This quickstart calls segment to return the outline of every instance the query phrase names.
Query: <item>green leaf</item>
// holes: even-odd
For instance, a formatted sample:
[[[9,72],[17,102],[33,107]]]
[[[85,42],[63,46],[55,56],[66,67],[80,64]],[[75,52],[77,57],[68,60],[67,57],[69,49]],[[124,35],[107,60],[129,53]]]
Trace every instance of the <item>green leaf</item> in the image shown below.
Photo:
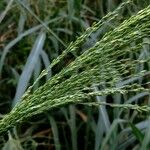
[[[129,122],[129,124],[132,130],[133,135],[134,134],[138,141],[140,141],[141,144],[144,138],[144,134],[133,124]]]

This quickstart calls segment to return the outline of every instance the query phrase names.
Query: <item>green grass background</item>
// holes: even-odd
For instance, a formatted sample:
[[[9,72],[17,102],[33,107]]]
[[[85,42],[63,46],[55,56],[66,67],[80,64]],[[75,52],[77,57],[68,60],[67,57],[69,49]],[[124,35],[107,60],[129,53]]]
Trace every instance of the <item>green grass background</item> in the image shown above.
[[[84,33],[87,28],[91,26],[95,22],[97,22],[110,12],[116,9],[123,1],[117,0],[30,0],[1,0],[0,3],[0,64],[0,107],[1,119],[5,114],[9,113],[16,104],[19,103],[21,97],[28,87],[34,83],[42,70],[48,68],[52,61],[58,57],[69,44]],[[109,149],[114,150],[118,149],[122,150],[127,149],[147,149],[150,145],[150,128],[149,113],[145,112],[140,113],[135,110],[127,109],[114,108],[106,106],[101,107],[97,105],[87,106],[89,105],[70,105],[51,111],[46,111],[39,115],[35,115],[21,124],[16,126],[8,132],[1,136],[0,141],[0,149],[5,150],[15,150],[54,149],[58,150],[63,149],[74,150],[81,149],[90,150]],[[60,62],[52,68],[46,76],[36,83],[32,91],[34,91],[72,62],[87,49],[93,47],[108,31],[113,30],[124,20],[127,19],[150,4],[150,0],[135,0],[133,4],[126,7],[119,12],[119,16],[110,22],[106,22],[102,27],[88,37],[76,51],[68,53]],[[144,91],[133,95],[123,94],[125,95],[117,94],[105,96],[96,96],[95,99],[98,103],[100,101],[117,104],[132,104],[145,105],[149,106],[149,93]],[[146,59],[150,54],[149,44],[145,44],[141,53],[131,54],[129,58],[140,59]],[[135,70],[139,71],[146,67],[150,71],[150,66],[149,62],[142,65],[135,66]],[[141,84],[145,81],[149,81],[150,75],[145,76],[137,81]],[[99,91],[99,88],[106,88],[104,87],[95,87],[94,91]],[[131,77],[127,82],[133,82],[134,78]],[[144,39],[145,43],[149,43],[149,39]],[[118,87],[125,83],[118,83]],[[131,47],[135,44],[133,40]],[[149,88],[149,84],[145,85]]]

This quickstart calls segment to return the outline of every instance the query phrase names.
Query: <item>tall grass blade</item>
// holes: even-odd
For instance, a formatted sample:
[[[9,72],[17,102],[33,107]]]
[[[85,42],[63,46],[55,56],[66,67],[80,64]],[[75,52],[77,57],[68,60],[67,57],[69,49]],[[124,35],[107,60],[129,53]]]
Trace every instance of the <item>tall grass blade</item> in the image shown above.
[[[110,128],[110,123],[106,108],[104,107],[106,106],[100,106],[99,109],[99,116],[97,126],[95,138],[95,150],[98,150],[100,146],[101,142],[101,141],[103,134],[108,132]],[[99,102],[105,102],[106,100],[107,99],[103,96],[96,96],[96,101]],[[98,92],[98,88],[96,87],[94,87],[94,91],[97,92]]]
[[[44,64],[45,68],[48,68],[49,64],[50,66],[50,61],[48,57],[48,56],[44,50],[42,50],[41,53],[41,57]],[[50,78],[52,75],[52,70],[50,69],[46,77],[48,81],[49,78],[50,80]]]
[[[0,24],[2,21],[5,17],[7,13],[10,9],[12,5],[14,0],[10,0],[7,5],[4,11],[1,13],[0,18]]]
[[[23,71],[21,75],[18,83],[16,92],[15,97],[13,101],[12,106],[13,107],[18,103],[21,97],[25,91],[27,87],[33,71],[36,63],[43,48],[46,37],[46,33],[44,32],[40,32],[40,33],[37,38],[34,44],[30,54],[24,67]]]
[[[58,150],[62,149],[61,148],[60,142],[59,141],[59,137],[58,130],[56,122],[52,116],[48,115],[48,119],[49,118],[52,129],[53,134],[54,138],[55,149]]]

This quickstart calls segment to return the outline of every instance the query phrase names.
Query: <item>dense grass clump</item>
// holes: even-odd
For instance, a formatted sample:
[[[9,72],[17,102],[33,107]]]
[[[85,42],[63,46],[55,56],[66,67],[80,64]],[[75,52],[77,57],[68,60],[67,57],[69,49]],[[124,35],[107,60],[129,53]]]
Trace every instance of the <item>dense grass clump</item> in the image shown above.
[[[0,120],[0,133],[3,134],[15,126],[20,126],[20,131],[15,128],[9,132],[9,140],[14,136],[16,138],[19,131],[22,135],[21,125],[25,122],[30,122],[31,118],[35,119],[39,115],[40,122],[46,115],[52,127],[53,141],[56,149],[64,148],[69,148],[69,141],[71,141],[72,149],[75,150],[81,147],[77,143],[81,131],[81,137],[84,137],[84,148],[88,150],[88,141],[92,140],[89,145],[90,149],[106,149],[111,147],[113,149],[125,149],[129,147],[135,147],[145,149],[149,146],[149,135],[145,131],[150,131],[148,118],[150,111],[149,103],[150,61],[150,51],[149,47],[150,43],[150,5],[149,0],[142,4],[137,1],[133,1],[129,0],[121,3],[113,12],[108,12],[117,5],[114,1],[111,9],[108,1],[108,9],[102,9],[101,15],[107,10],[108,14],[103,16],[97,23],[95,22],[91,25],[89,18],[89,26],[78,38],[73,37],[74,42],[66,45],[65,41],[70,42],[68,34],[73,35],[71,29],[76,31],[79,22],[82,22],[80,25],[80,33],[86,25],[82,26],[84,19],[78,14],[82,12],[82,7],[91,12],[93,11],[84,4],[77,2],[77,8],[75,7],[75,1],[68,1],[68,16],[63,15],[63,19],[69,17],[69,22],[66,26],[70,26],[69,30],[64,28],[65,24],[60,28],[56,22],[55,26],[57,29],[57,34],[49,27],[50,23],[58,19],[61,23],[61,15],[57,18],[55,13],[52,13],[52,20],[43,22],[43,18],[46,19],[48,12],[40,8],[34,7],[36,14],[32,10],[33,4],[29,5],[28,1],[23,2],[18,0],[15,5],[23,7],[18,30],[17,37],[5,47],[1,54],[0,72],[2,75],[8,71],[2,69],[8,65],[5,61],[8,51],[13,46],[24,37],[32,33],[34,33],[41,28],[41,30],[36,38],[31,51],[21,74],[19,78],[14,99],[11,106],[12,110]],[[29,14],[35,19],[32,24],[40,23],[41,24],[23,32],[22,23],[26,28],[26,18]],[[71,129],[68,131],[63,126],[59,127],[54,118],[55,116],[61,118],[56,121],[62,123],[66,119],[67,125]],[[30,47],[31,43],[27,40],[17,46],[16,50],[25,46]],[[55,1],[53,5],[57,5],[64,11],[66,5]],[[33,147],[39,147],[33,144],[37,143],[31,131],[30,135]],[[41,72],[42,66],[40,56],[46,69]],[[76,118],[76,113],[80,116],[82,121]],[[22,144],[23,147],[27,148],[25,140]],[[45,49],[53,47],[50,51],[43,51]],[[69,112],[64,106],[69,105]],[[66,134],[71,134],[71,139],[68,138]],[[51,53],[50,60],[47,53]],[[64,141],[58,137],[65,137]],[[64,51],[59,51],[60,48],[64,48]],[[27,88],[30,82],[34,83]],[[124,139],[123,136],[129,137],[129,139]],[[65,32],[65,38],[61,32]],[[137,117],[139,113],[143,117]],[[29,51],[27,47],[23,50]],[[35,130],[32,126],[30,130]],[[58,11],[51,9],[52,12]],[[35,70],[36,64],[39,65]],[[26,10],[29,13],[25,15]],[[46,76],[46,82],[43,80]],[[35,75],[32,77],[33,71]],[[84,127],[86,128],[82,134]],[[66,143],[65,147],[62,143]],[[95,106],[94,108],[89,106]]]

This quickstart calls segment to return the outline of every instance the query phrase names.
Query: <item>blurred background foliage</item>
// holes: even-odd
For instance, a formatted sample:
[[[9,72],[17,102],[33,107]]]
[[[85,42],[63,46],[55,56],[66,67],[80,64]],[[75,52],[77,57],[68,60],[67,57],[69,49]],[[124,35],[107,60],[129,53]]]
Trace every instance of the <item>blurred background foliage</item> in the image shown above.
[[[19,100],[21,96],[25,91],[27,87],[33,83],[43,69],[49,66],[53,59],[60,55],[70,42],[75,40],[79,36],[90,26],[95,22],[97,22],[108,13],[112,11],[123,1],[119,0],[35,0],[1,0],[0,3],[0,85],[0,108],[1,118],[12,109]],[[25,149],[29,150],[40,149],[66,149],[70,150],[85,149],[96,149],[115,149],[138,149],[143,143],[148,145],[148,139],[150,142],[150,134],[144,134],[150,132],[150,123],[148,114],[140,114],[135,111],[127,110],[123,111],[119,109],[93,107],[72,105],[66,107],[39,115],[32,118],[25,123],[17,126],[6,135],[0,138],[0,149],[7,150],[20,150]],[[97,41],[101,39],[106,32],[115,28],[119,23],[128,18],[150,4],[150,0],[135,0],[132,6],[125,8],[120,14],[119,18],[103,27],[91,35],[83,45],[76,52],[70,53],[56,66],[51,71],[46,78],[40,81],[34,88],[34,90],[44,83],[45,81],[49,79],[77,57],[81,53],[83,53],[85,49],[94,45]],[[119,95],[104,97],[100,97],[104,101],[116,103],[135,103],[149,104],[149,93],[140,93],[129,99],[127,95],[123,97]],[[136,55],[137,59],[150,54],[149,46],[144,46],[144,53],[138,54]],[[144,66],[137,66],[137,69],[139,69]],[[150,64],[145,65],[150,68]],[[129,123],[125,121],[125,120],[131,121]]]

